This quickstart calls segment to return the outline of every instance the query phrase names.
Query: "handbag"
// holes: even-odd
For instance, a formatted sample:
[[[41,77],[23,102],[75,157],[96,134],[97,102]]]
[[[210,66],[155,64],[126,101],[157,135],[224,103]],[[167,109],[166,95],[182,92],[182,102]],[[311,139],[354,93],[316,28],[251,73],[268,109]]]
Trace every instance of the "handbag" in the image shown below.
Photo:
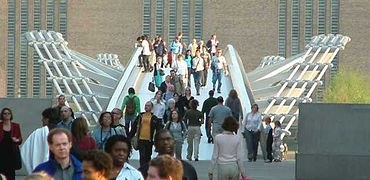
[[[149,82],[148,86],[148,90],[152,92],[155,92],[155,85],[152,81],[150,82]]]
[[[137,134],[131,138],[131,144],[133,149],[138,150],[138,138]]]
[[[138,135],[139,128],[141,121],[140,119],[137,125],[136,130],[136,131],[135,135],[131,138],[131,144],[133,149],[138,150],[138,138],[139,140]],[[141,120],[141,115],[140,118]]]
[[[163,69],[159,69],[159,74],[160,76],[164,76],[165,74],[164,70]]]

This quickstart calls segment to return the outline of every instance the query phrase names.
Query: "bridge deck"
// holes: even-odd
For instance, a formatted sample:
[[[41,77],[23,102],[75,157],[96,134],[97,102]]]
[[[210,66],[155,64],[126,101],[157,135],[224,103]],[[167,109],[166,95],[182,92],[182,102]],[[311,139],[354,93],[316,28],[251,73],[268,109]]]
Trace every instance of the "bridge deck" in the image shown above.
[[[155,93],[148,91],[147,87],[149,83],[152,79],[153,73],[146,73],[138,80],[136,90],[137,88],[137,94],[140,98],[142,106],[142,112],[144,108],[143,104],[147,101],[154,97]],[[194,98],[198,100],[200,104],[197,110],[201,110],[203,103],[208,97],[208,93],[212,88],[212,73],[209,69],[207,80],[207,85],[205,88],[201,88],[200,92],[201,96],[196,96],[196,92],[194,82],[192,78],[191,83],[192,94]],[[208,144],[205,130],[203,124],[201,129],[203,136],[201,137],[201,141],[199,149],[199,160],[210,160],[212,155],[213,149],[213,144]],[[215,92],[215,97],[222,95],[226,101],[229,91],[234,87],[231,83],[230,77],[224,77],[222,80],[221,94]],[[186,159],[187,151],[187,144],[186,139],[183,146],[182,157],[184,159]],[[139,155],[138,151],[134,151],[131,159],[138,159]],[[166,76],[169,73],[170,69],[165,69]],[[153,157],[155,157],[157,153],[153,153]],[[127,92],[122,92],[125,93]]]

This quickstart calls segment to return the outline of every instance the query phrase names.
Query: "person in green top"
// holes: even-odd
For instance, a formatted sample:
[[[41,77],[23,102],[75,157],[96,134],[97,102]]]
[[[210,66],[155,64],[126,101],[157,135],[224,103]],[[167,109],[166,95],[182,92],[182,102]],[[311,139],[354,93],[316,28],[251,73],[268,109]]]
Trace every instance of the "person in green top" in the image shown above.
[[[140,101],[139,97],[135,95],[135,89],[131,87],[130,87],[128,91],[128,95],[123,99],[123,102],[121,108],[122,111],[125,112],[125,130],[126,132],[130,132],[130,127],[132,126],[132,122],[133,122],[140,111]]]
[[[203,113],[196,109],[199,105],[199,102],[194,99],[190,101],[190,109],[185,113],[184,118],[185,122],[187,122],[188,128],[188,135],[187,139],[188,145],[187,152],[187,159],[191,161],[193,159],[191,159],[193,152],[193,142],[194,144],[194,155],[195,161],[198,161],[200,138],[201,140],[201,132],[200,127],[204,122]]]
[[[216,98],[214,98],[214,92],[215,91],[211,90],[209,92],[209,97],[204,101],[202,109],[202,113],[204,114],[206,118],[205,127],[206,134],[208,139],[208,143],[213,143],[213,138],[211,132],[211,127],[209,122],[209,118],[208,116],[212,107],[216,106],[218,103]]]

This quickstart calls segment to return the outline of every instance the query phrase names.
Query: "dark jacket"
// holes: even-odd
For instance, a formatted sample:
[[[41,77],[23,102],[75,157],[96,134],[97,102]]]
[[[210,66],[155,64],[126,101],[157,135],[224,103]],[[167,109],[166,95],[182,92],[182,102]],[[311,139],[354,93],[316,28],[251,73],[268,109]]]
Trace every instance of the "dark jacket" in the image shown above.
[[[43,171],[47,173],[49,175],[53,177],[56,171],[56,167],[57,163],[55,159],[54,158],[50,158],[48,161],[37,166],[33,172],[39,172]],[[81,180],[82,178],[82,166],[80,161],[72,155],[70,155],[70,159],[71,159],[74,170],[73,180]]]
[[[157,131],[163,128],[163,126],[159,119],[152,113],[151,112],[152,117],[151,118],[150,127],[151,133],[150,131],[151,138],[151,142],[153,142],[154,134]],[[131,139],[136,133],[136,132],[138,133],[137,137],[140,137],[140,133],[141,125],[142,115],[145,113],[143,112],[139,114],[133,123],[131,130],[129,134]]]
[[[213,97],[210,97],[208,98],[204,101],[202,109],[202,113],[206,115],[207,118],[209,114],[211,109],[218,104],[217,99]]]
[[[15,143],[13,143],[17,146],[19,146],[22,142],[22,137],[19,124],[17,123],[11,122],[11,137],[14,137],[20,140],[19,142]],[[0,143],[3,139],[4,135],[3,126],[3,122],[0,122]]]

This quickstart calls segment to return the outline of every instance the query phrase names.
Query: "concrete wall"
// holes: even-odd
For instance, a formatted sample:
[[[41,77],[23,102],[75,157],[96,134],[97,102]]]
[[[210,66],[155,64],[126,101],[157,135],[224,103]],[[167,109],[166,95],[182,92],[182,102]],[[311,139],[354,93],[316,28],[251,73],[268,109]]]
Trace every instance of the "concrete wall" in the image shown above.
[[[7,23],[7,10],[8,12],[7,4],[7,0],[6,2],[2,1],[0,1],[1,4],[0,9],[0,44],[1,42],[0,49],[0,84],[2,84],[2,86],[0,86],[0,97],[2,97],[6,96],[6,82],[7,84],[6,76],[7,56],[7,29],[8,27],[6,21]]]
[[[203,13],[203,39],[208,40],[211,34],[216,33],[218,39],[219,39],[221,48],[225,48],[227,44],[232,44],[239,54],[243,62],[244,66],[248,72],[255,69],[259,64],[262,58],[263,57],[269,55],[278,55],[278,17],[277,0],[264,1],[248,0],[234,0],[230,1],[220,0],[204,0]]]
[[[340,65],[338,66],[345,65],[349,69],[363,73],[367,74],[370,64],[369,57],[368,53],[370,52],[370,34],[369,36],[370,23],[368,23],[368,19],[370,16],[370,1],[366,0],[353,0],[349,1],[343,0],[340,3],[340,33],[347,36],[351,37],[351,42],[347,44],[346,49],[340,53]],[[369,80],[370,80],[370,76],[363,76]]]
[[[370,114],[370,105],[336,104],[301,104],[299,108],[300,111],[298,125],[298,152],[296,160],[296,179],[370,179],[370,172],[363,169],[368,166],[370,161],[370,143],[367,138],[370,137],[370,121],[368,121]]]
[[[117,54],[122,63],[126,64],[134,51],[134,43],[136,42],[136,38],[142,34],[142,2],[137,0],[118,0],[96,1],[92,2],[87,0],[79,0],[77,1],[68,1],[68,36],[69,48],[80,52],[90,56],[96,59],[96,54],[107,52]]]

